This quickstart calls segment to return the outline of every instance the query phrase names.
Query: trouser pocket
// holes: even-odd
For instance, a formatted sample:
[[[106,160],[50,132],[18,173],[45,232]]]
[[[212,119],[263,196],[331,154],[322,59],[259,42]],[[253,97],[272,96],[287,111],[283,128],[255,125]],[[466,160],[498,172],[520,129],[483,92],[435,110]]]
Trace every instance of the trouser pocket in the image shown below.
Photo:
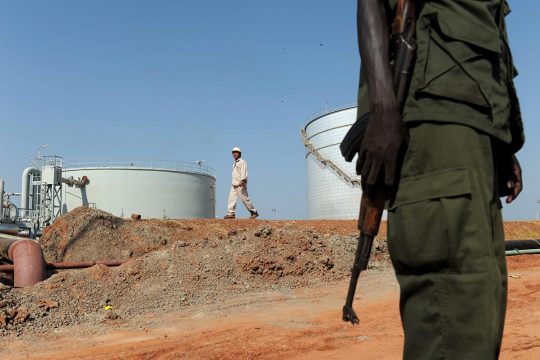
[[[388,237],[389,251],[397,274],[418,274],[442,272],[484,272],[484,261],[481,256],[477,258],[470,255],[478,252],[483,245],[475,237],[475,226],[470,175],[467,169],[457,168],[424,174],[404,179],[400,182],[398,192],[394,201],[389,208]]]

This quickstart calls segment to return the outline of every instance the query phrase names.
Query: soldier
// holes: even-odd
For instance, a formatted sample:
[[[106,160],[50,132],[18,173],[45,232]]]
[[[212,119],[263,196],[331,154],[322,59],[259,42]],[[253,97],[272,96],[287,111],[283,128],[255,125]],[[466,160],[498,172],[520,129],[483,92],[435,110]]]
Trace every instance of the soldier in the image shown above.
[[[511,203],[522,190],[521,170],[515,154],[524,144],[524,133],[513,78],[516,74],[509,48],[504,17],[511,11],[505,0],[416,0],[416,30],[417,50],[407,97],[401,110],[393,91],[389,61],[389,30],[396,0],[358,0],[358,34],[362,64],[358,114],[370,113],[370,119],[357,161],[357,170],[368,187],[394,188],[389,204],[388,227],[388,247],[400,287],[400,312],[405,335],[404,359],[493,359],[499,356],[502,338],[507,298],[507,276],[500,196],[506,196],[506,202]]]
[[[232,183],[228,203],[228,213],[224,217],[224,219],[235,219],[236,202],[239,197],[250,213],[250,219],[256,219],[259,215],[256,209],[252,203],[248,195],[247,185],[248,173],[247,162],[241,158],[241,150],[237,147],[232,148],[232,154],[234,161],[232,169]]]

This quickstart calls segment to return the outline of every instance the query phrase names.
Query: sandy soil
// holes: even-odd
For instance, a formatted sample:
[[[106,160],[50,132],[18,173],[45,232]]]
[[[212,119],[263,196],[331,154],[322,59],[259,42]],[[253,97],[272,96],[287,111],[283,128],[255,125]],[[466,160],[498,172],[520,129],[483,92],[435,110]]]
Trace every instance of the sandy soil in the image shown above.
[[[398,287],[387,257],[384,239],[379,239],[372,254],[374,261],[370,269],[362,274],[354,305],[362,321],[358,327],[342,322],[341,315],[355,243],[356,230],[354,221],[222,221],[218,220],[140,221],[125,221],[95,210],[80,209],[68,215],[48,230],[41,242],[48,260],[54,261],[125,257],[130,261],[117,268],[95,267],[85,270],[59,272],[33,288],[15,289],[8,286],[0,287],[0,337],[0,359],[394,359],[400,358],[403,338],[398,311]],[[540,312],[537,305],[540,299],[540,255],[508,257],[510,293],[502,359],[540,359]],[[540,223],[536,222],[505,223],[507,239],[539,238]]]
[[[340,312],[347,283],[343,281],[314,288],[303,288],[288,292],[279,291],[258,293],[231,298],[223,303],[190,308],[185,311],[158,316],[149,315],[126,324],[103,324],[102,334],[87,336],[83,325],[57,330],[49,334],[4,345],[0,353],[4,359],[283,359],[395,359],[400,357],[403,339],[397,308],[398,295],[396,282],[391,271],[380,272],[368,271],[360,285],[367,290],[354,301],[362,322],[358,327],[340,321]],[[509,257],[510,277],[510,296],[502,359],[540,359],[540,311],[536,305],[540,300],[540,285],[538,281],[540,266],[540,256]]]

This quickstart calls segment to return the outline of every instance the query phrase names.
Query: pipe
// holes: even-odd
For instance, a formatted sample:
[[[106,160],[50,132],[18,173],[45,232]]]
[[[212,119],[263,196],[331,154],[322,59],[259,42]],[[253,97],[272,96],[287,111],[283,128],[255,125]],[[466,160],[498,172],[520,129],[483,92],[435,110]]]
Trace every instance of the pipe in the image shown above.
[[[29,238],[30,236],[30,229],[28,228],[19,228],[19,232],[18,232],[17,236],[23,238]]]
[[[9,202],[8,202],[7,206],[9,209],[9,217],[12,219],[18,219],[19,217],[19,210],[13,203]]]
[[[526,249],[522,250],[514,249],[515,250],[510,250],[505,252],[506,256],[520,255],[535,254],[540,254],[540,249]]]
[[[4,191],[5,183],[3,179],[0,179],[0,220],[4,219]]]
[[[3,211],[3,203],[4,191],[5,183],[3,179],[0,179],[0,218],[2,217]]]
[[[72,176],[68,178],[63,178],[61,179],[63,183],[67,184],[70,187],[74,186],[74,185],[81,188],[85,187],[89,182],[89,180],[87,176],[83,176],[82,178],[76,179]]]
[[[8,247],[8,258],[12,260],[13,264],[14,280],[14,287],[26,287],[31,286],[45,279],[46,269],[42,250],[40,246],[37,242],[30,240],[16,240]]]
[[[17,236],[19,232],[19,226],[15,224],[11,223],[0,223],[0,233],[5,234]]]
[[[513,240],[505,241],[505,250],[507,251],[516,250],[536,249],[540,249],[540,241],[538,240],[533,239],[529,240]]]
[[[110,260],[106,261],[99,261],[77,262],[70,262],[50,263],[46,263],[46,267],[48,270],[71,269],[75,269],[88,268],[97,265],[103,265],[112,267],[115,266],[119,266],[128,261],[126,260]],[[0,272],[14,272],[14,265],[0,265]]]
[[[21,208],[25,210],[28,210],[29,195],[30,189],[30,181],[29,176],[32,175],[40,175],[41,171],[38,169],[34,167],[28,167],[23,171],[22,178],[22,187],[21,204]],[[33,207],[35,207],[35,204],[33,204]]]

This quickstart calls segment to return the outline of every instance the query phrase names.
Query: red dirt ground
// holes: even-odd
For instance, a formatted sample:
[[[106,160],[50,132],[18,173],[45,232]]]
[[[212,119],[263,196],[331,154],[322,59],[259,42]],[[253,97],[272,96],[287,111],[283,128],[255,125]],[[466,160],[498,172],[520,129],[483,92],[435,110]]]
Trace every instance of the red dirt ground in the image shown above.
[[[391,268],[384,265],[387,258],[383,238],[374,251],[376,265],[362,274],[354,306],[362,322],[357,327],[341,321],[341,311],[348,284],[348,268],[352,262],[351,245],[357,232],[354,221],[260,221],[184,220],[170,221],[148,220],[135,222],[122,220],[101,212],[79,209],[57,222],[40,241],[49,260],[91,260],[87,257],[126,257],[132,260],[118,268],[95,267],[87,270],[62,272],[29,289],[0,288],[0,313],[15,315],[9,324],[0,329],[0,359],[262,359],[399,359],[401,354],[403,339],[398,310],[398,287]],[[509,256],[509,300],[502,359],[540,359],[540,255]],[[539,238],[540,222],[511,222],[505,224],[507,239]],[[30,314],[17,323],[15,314],[24,312]],[[114,311],[104,312],[103,305],[114,305]]]
[[[357,308],[362,324],[353,327],[340,321],[340,311],[347,285],[345,281],[309,289],[299,289],[286,294],[279,292],[267,292],[259,294],[254,298],[243,296],[230,299],[220,304],[194,308],[187,311],[163,315],[155,318],[150,315],[140,320],[140,329],[123,329],[114,325],[104,325],[101,334],[86,336],[84,326],[58,330],[30,341],[16,341],[4,347],[2,352],[6,359],[220,359],[365,359],[387,360],[400,358],[403,338],[397,308],[397,286],[391,272],[377,274],[369,273],[361,281],[366,294],[356,299]],[[540,255],[509,258],[510,279],[510,295],[503,349],[501,359],[540,359],[540,312],[537,305],[540,300],[540,286],[539,281]],[[160,324],[155,327],[147,324]]]

